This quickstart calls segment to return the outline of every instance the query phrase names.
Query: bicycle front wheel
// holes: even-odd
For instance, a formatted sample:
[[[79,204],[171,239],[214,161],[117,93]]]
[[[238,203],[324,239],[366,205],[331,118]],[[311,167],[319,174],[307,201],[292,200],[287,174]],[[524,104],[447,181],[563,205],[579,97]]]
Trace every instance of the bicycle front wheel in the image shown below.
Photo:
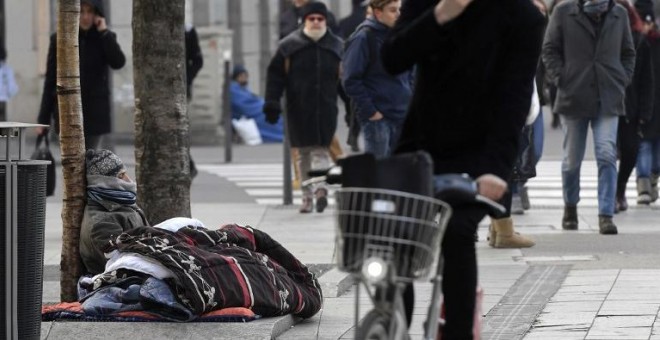
[[[361,324],[358,328],[356,338],[358,340],[382,340],[389,339],[389,328],[392,318],[391,314],[376,310],[370,310],[364,318]]]

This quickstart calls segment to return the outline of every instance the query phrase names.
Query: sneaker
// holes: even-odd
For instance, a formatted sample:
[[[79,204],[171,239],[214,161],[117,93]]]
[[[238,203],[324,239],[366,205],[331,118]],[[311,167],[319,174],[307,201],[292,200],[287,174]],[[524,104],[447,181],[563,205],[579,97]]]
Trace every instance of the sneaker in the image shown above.
[[[613,223],[612,218],[611,216],[601,215],[599,215],[599,230],[600,234],[607,235],[616,235],[618,232],[616,225]]]
[[[564,214],[562,220],[562,229],[567,230],[577,230],[578,228],[577,207],[565,206],[564,210]]]
[[[311,197],[303,197],[303,202],[299,210],[300,213],[311,213],[313,208],[313,201]]]

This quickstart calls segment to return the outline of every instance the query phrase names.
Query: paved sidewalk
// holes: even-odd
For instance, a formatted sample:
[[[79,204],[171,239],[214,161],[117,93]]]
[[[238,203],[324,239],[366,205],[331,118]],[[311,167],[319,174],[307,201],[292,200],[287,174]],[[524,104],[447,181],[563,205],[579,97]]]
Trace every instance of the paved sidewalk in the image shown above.
[[[660,339],[660,326],[656,321],[660,305],[660,258],[657,254],[657,246],[660,242],[657,207],[634,210],[615,217],[621,235],[615,236],[598,235],[597,212],[594,208],[580,208],[580,229],[575,232],[562,231],[558,226],[562,210],[550,207],[538,207],[521,216],[514,216],[518,231],[535,238],[538,244],[530,249],[492,249],[486,244],[487,220],[483,221],[479,231],[478,251],[480,282],[485,292],[483,308],[483,339]],[[249,224],[271,234],[294,254],[320,272],[325,298],[323,310],[307,321],[288,317],[264,319],[245,324],[227,323],[114,323],[58,322],[42,323],[42,339],[70,339],[78,337],[94,339],[130,338],[135,339],[349,339],[353,338],[354,289],[345,275],[335,270],[325,271],[333,265],[334,233],[332,209],[323,214],[299,214],[296,208],[258,204],[232,183],[203,172],[192,182],[192,213],[209,227],[217,227],[225,223]],[[48,198],[45,252],[44,302],[59,302],[58,270],[61,244],[61,185],[55,197]],[[421,282],[416,284],[416,306],[411,332],[413,339],[421,339],[421,326],[428,302],[430,284]],[[236,162],[265,163],[272,162],[272,153],[281,152],[281,145],[267,145],[255,149]],[[215,148],[195,148],[192,155],[199,165],[222,164],[221,153]],[[126,146],[115,150],[131,168],[132,150]],[[368,302],[363,293],[360,308],[362,315],[368,310]],[[567,247],[571,242],[578,247]]]

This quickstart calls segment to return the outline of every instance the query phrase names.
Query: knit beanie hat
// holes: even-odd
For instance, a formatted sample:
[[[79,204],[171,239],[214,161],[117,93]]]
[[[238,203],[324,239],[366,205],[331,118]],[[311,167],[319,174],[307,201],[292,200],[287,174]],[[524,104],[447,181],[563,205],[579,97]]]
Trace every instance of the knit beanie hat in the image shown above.
[[[315,1],[309,3],[304,6],[302,12],[302,17],[304,21],[308,15],[315,14],[319,14],[326,18],[327,18],[328,11],[326,6],[324,3]]]
[[[654,8],[654,3],[650,0],[636,0],[634,6],[642,20],[647,22],[651,22],[655,21]]]
[[[117,177],[120,172],[125,169],[123,162],[117,155],[108,150],[100,150],[88,149],[85,156],[86,160],[86,175],[99,175],[113,177]]]

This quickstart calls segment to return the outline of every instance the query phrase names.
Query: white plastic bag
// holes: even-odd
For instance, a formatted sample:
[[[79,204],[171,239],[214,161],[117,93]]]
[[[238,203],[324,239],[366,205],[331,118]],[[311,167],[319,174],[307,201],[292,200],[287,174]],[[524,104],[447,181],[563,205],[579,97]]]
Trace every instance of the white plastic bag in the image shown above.
[[[245,143],[247,145],[258,145],[263,143],[262,139],[255,120],[251,118],[242,117],[239,119],[233,119],[232,122],[233,126],[237,133]]]

